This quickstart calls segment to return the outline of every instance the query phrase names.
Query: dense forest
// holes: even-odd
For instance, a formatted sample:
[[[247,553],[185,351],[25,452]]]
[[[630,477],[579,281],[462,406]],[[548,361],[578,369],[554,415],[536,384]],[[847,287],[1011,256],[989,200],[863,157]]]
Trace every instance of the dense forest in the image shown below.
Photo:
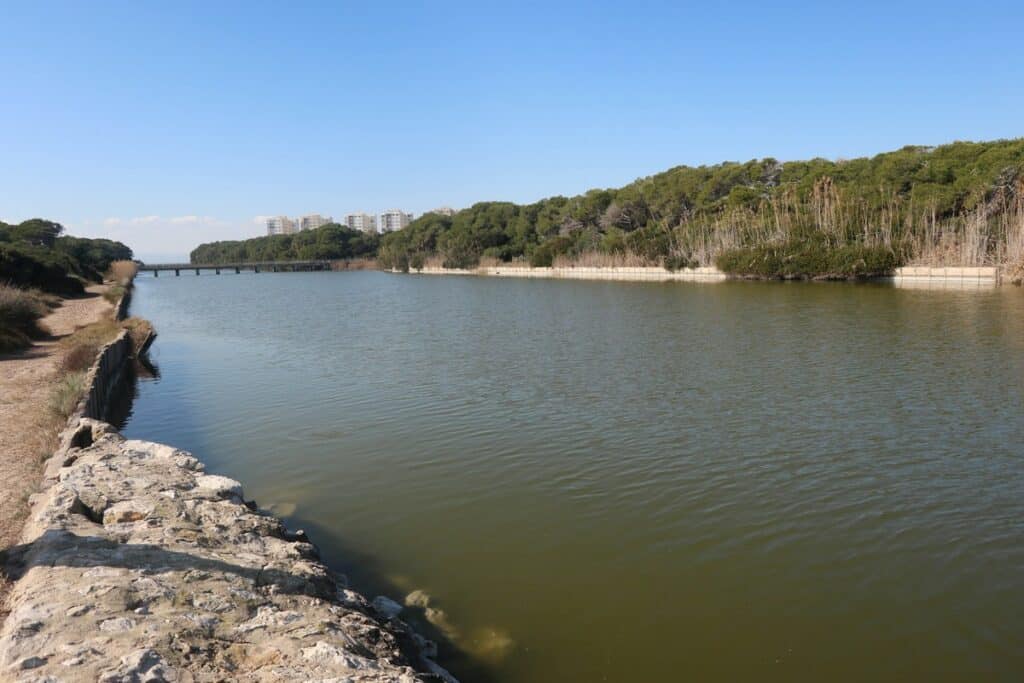
[[[0,282],[22,287],[31,287],[58,294],[77,294],[83,291],[85,282],[100,282],[113,261],[132,259],[132,251],[125,244],[105,239],[88,239],[63,235],[63,227],[58,223],[41,219],[33,219],[14,225],[0,222]]]
[[[483,263],[521,261],[537,267],[559,264],[656,265],[670,269],[713,264],[733,274],[762,277],[853,277],[884,273],[904,263],[969,265],[1024,261],[1024,139],[980,143],[959,142],[933,148],[912,146],[868,158],[782,162],[766,159],[696,167],[680,166],[615,189],[596,189],[575,197],[554,196],[525,206],[507,202],[481,202],[450,216],[425,214],[400,231],[376,237],[335,225],[297,234],[200,245],[191,255],[192,262],[318,258],[343,259],[376,255],[384,268],[415,269],[429,263],[465,269]]]
[[[324,259],[334,260],[373,257],[377,252],[379,241],[378,235],[360,232],[332,222],[319,228],[288,235],[278,235],[261,237],[238,241],[221,241],[203,244],[192,251],[190,257],[192,263],[215,263],[283,260],[301,260]]]

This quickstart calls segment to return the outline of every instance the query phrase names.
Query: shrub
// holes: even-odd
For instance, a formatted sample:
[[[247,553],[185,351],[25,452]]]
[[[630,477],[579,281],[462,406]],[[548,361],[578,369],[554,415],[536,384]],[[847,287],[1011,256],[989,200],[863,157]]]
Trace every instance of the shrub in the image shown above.
[[[672,272],[687,268],[693,268],[699,265],[697,261],[686,255],[676,255],[674,256],[665,256],[663,262],[663,267],[667,270]]]
[[[35,287],[50,292],[68,295],[81,294],[84,290],[81,279],[69,274],[74,271],[75,266],[66,256],[45,248],[27,244],[0,243],[0,281],[7,281],[23,287]]]
[[[566,253],[573,247],[573,240],[568,237],[562,236],[553,238],[534,248],[529,257],[529,262],[531,267],[551,267],[556,257]]]
[[[48,311],[54,300],[42,294],[0,283],[0,352],[6,353],[22,349],[30,345],[31,339],[40,336],[44,331],[38,322]]]
[[[902,263],[902,257],[894,250],[886,247],[851,244],[838,247],[830,247],[820,240],[809,239],[779,244],[770,244],[726,250],[720,253],[716,259],[717,267],[727,273],[740,276],[773,279],[846,279],[863,278],[890,273]]]
[[[117,305],[118,301],[123,297],[126,291],[126,286],[119,283],[114,283],[107,288],[107,289],[103,294],[104,299],[113,305]]]
[[[95,361],[98,349],[95,345],[83,342],[79,342],[71,346],[65,352],[61,362],[60,369],[62,373],[80,372],[89,369]]]

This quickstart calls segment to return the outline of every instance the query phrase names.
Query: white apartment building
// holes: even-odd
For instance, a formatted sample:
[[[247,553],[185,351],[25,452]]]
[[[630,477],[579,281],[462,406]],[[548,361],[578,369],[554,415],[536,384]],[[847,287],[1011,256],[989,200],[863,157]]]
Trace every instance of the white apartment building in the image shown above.
[[[380,233],[385,233],[400,230],[408,225],[412,220],[412,214],[403,212],[397,209],[390,209],[381,213],[378,222],[378,229]]]
[[[293,234],[296,230],[295,222],[285,216],[274,216],[266,219],[267,235],[278,235]]]
[[[367,233],[373,233],[377,231],[377,224],[376,217],[365,213],[355,213],[344,216],[344,223],[351,229],[361,231]]]
[[[298,226],[300,230],[306,230],[315,229],[327,224],[333,222],[333,218],[329,216],[325,217],[318,214],[309,214],[297,219]]]

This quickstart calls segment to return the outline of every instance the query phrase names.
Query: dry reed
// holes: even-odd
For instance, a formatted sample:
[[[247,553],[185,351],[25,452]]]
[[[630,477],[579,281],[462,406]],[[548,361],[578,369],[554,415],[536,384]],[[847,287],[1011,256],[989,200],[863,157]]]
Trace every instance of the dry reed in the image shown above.
[[[111,263],[107,275],[108,279],[124,287],[131,283],[138,271],[138,266],[134,261],[126,260],[119,260]]]

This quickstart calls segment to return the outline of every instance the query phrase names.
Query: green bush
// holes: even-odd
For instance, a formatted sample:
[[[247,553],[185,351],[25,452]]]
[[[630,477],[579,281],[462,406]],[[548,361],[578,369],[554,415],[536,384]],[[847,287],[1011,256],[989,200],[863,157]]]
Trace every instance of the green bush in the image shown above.
[[[678,255],[674,256],[666,256],[663,260],[663,267],[669,271],[677,271],[682,269],[698,267],[699,263],[695,260],[688,256],[682,255]]]
[[[820,240],[809,239],[776,245],[772,244],[728,250],[720,253],[715,262],[719,269],[731,275],[771,279],[854,279],[889,274],[901,264],[901,257],[893,250],[885,247],[850,244],[837,247],[829,247]]]
[[[0,281],[7,281],[23,287],[35,287],[50,292],[68,295],[81,294],[84,290],[81,279],[69,274],[75,270],[76,266],[69,257],[46,248],[25,244],[0,243]]]
[[[574,245],[573,239],[565,236],[555,237],[534,248],[529,257],[529,262],[531,267],[551,267],[556,257],[568,253]]]
[[[124,244],[104,239],[87,239],[59,235],[64,230],[60,224],[40,219],[34,219],[13,225],[0,222],[0,280],[24,287],[36,287],[46,291],[68,295],[81,294],[84,290],[82,280],[102,281],[102,276],[115,260],[130,260],[133,252]]]
[[[38,292],[33,292],[0,283],[0,353],[6,353],[22,349],[31,344],[31,339],[40,336],[43,332],[38,321],[47,313],[52,302]]]

